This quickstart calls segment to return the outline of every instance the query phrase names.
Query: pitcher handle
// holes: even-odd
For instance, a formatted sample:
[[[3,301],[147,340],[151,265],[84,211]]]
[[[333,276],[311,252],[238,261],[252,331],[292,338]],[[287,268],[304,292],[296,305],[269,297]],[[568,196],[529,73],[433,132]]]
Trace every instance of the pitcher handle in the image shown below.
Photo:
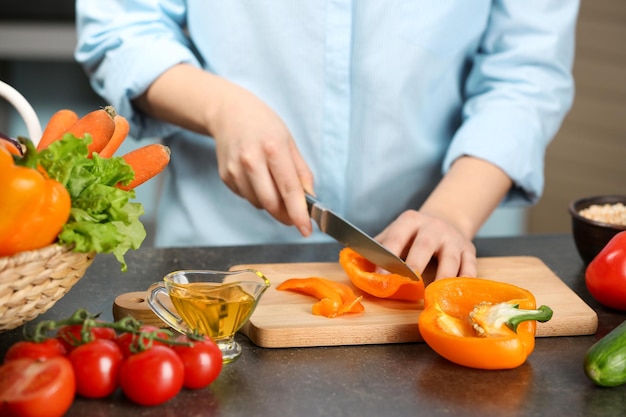
[[[40,122],[34,110],[28,101],[18,91],[8,84],[0,80],[0,96],[7,100],[17,111],[23,120],[26,126],[30,140],[37,146],[42,136],[42,130]]]
[[[163,294],[169,297],[167,290],[163,283],[156,283],[151,286],[147,301],[150,307],[155,314],[168,325],[175,330],[183,334],[187,333],[187,329],[185,327],[184,321],[174,313],[166,306],[163,303],[159,298],[159,294]]]

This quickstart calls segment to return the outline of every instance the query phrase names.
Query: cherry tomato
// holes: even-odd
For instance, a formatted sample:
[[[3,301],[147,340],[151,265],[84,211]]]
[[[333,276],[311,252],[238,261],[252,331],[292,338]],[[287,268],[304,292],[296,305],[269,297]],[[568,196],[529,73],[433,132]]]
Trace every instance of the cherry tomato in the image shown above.
[[[141,346],[147,346],[151,343],[154,345],[165,345],[165,343],[153,340],[152,343],[147,337],[141,337],[133,333],[126,332],[120,334],[115,340],[123,353],[124,357],[128,357],[133,354],[137,353],[141,350]],[[167,340],[169,338],[169,334],[165,331],[155,326],[145,325],[140,328],[141,333],[147,333],[156,332],[157,337]]]
[[[57,356],[63,356],[66,354],[66,350],[63,344],[56,338],[49,338],[42,342],[20,341],[12,345],[5,354],[5,362],[21,358],[25,358],[45,360]]]
[[[208,335],[202,341],[192,340],[185,335],[181,335],[175,339],[177,342],[186,343],[191,343],[191,346],[179,345],[173,345],[172,348],[182,360],[184,367],[184,378],[183,387],[190,389],[196,389],[203,388],[211,384],[219,375],[221,371],[223,363],[222,353],[217,345]]]
[[[70,352],[79,345],[96,339],[115,340],[116,336],[116,332],[112,328],[100,327],[94,327],[90,329],[89,340],[84,341],[83,339],[82,332],[83,326],[79,324],[80,325],[72,325],[64,326],[58,329],[56,336],[63,344],[68,352]]]
[[[97,339],[93,341],[76,347],[68,356],[72,364],[76,379],[76,392],[83,397],[92,398],[103,398],[112,394],[118,388],[118,378],[119,370],[123,360],[122,352],[114,341],[102,339]]]
[[[75,379],[70,361],[66,357],[58,356],[43,361],[34,359],[22,358],[13,360],[0,367],[0,415],[4,416],[27,417],[61,417],[71,406],[75,392]]]
[[[166,346],[156,345],[147,350],[130,356],[122,364],[120,370],[119,381],[123,392],[130,400],[138,404],[149,406],[161,404],[176,396],[183,386],[184,368],[182,361],[172,349]]]

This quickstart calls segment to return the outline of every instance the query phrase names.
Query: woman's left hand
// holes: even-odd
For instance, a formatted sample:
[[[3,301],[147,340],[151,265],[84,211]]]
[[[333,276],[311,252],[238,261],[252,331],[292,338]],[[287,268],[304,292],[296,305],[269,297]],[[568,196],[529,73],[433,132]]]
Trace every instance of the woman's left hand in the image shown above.
[[[459,276],[475,277],[477,273],[476,249],[472,242],[453,226],[442,219],[413,210],[407,210],[376,236],[376,240],[392,252],[403,258],[410,267],[422,274],[433,257],[437,260],[437,269],[435,279]]]

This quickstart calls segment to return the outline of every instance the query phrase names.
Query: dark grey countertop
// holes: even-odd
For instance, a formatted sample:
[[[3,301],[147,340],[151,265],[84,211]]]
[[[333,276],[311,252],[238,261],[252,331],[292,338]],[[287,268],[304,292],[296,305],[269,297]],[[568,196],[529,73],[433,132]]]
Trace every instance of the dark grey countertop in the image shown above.
[[[532,235],[521,237],[476,239],[478,256],[536,256],[542,260],[598,313],[599,327],[596,336],[538,338],[534,351],[525,364],[516,369],[504,371],[484,371],[460,367],[441,358],[424,343],[277,349],[260,348],[250,343],[245,336],[237,336],[245,350],[240,359],[225,366],[219,378],[207,389],[183,392],[165,404],[150,408],[133,405],[118,392],[110,399],[96,401],[77,398],[68,413],[67,417],[144,416],[403,416],[551,416],[617,416],[626,414],[626,386],[600,389],[587,379],[583,371],[583,357],[590,346],[600,337],[626,319],[626,314],[614,312],[602,307],[589,296],[584,284],[584,268],[570,235]],[[144,289],[170,271],[188,268],[223,269],[242,263],[336,261],[339,245],[325,245],[273,245],[250,247],[167,249],[144,248],[127,255],[129,271],[123,274],[113,257],[99,255],[80,282],[48,312],[36,320],[64,318],[81,306],[112,320],[111,308],[116,295]],[[0,356],[13,343],[21,338],[22,328],[0,334]]]

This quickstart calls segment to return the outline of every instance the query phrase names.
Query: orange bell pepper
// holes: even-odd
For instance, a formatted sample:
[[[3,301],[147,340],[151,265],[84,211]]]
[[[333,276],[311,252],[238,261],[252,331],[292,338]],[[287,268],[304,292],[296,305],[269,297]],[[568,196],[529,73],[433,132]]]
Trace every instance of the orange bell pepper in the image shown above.
[[[356,296],[353,291],[349,286],[328,279],[317,277],[311,277],[307,278],[292,278],[285,281],[277,286],[277,290],[287,290],[294,291],[313,296],[320,300],[312,306],[312,314],[319,315],[331,318],[347,313],[358,313],[364,311],[364,307],[361,303],[362,296]]]
[[[35,155],[36,151],[31,141],[22,141],[26,146],[26,151],[24,157],[12,156],[5,146],[0,146],[0,186],[2,190],[0,194],[0,205],[2,212],[0,219],[0,256],[9,256],[22,251],[39,249],[54,242],[70,215],[71,203],[70,195],[64,186],[55,180],[49,178],[37,168]]]
[[[426,287],[424,300],[425,307],[418,320],[420,333],[425,342],[435,351],[446,359],[463,366],[482,369],[510,369],[522,365],[534,349],[535,341],[536,320],[543,322],[552,318],[552,310],[545,305],[536,310],[536,300],[531,292],[513,285],[484,279],[460,277],[437,280]]]
[[[423,280],[416,281],[408,277],[390,273],[376,273],[376,265],[366,259],[350,248],[345,248],[340,251],[339,258],[339,262],[355,287],[366,293],[376,297],[415,302],[422,300],[424,292],[424,287]],[[417,275],[421,277],[418,272]]]

